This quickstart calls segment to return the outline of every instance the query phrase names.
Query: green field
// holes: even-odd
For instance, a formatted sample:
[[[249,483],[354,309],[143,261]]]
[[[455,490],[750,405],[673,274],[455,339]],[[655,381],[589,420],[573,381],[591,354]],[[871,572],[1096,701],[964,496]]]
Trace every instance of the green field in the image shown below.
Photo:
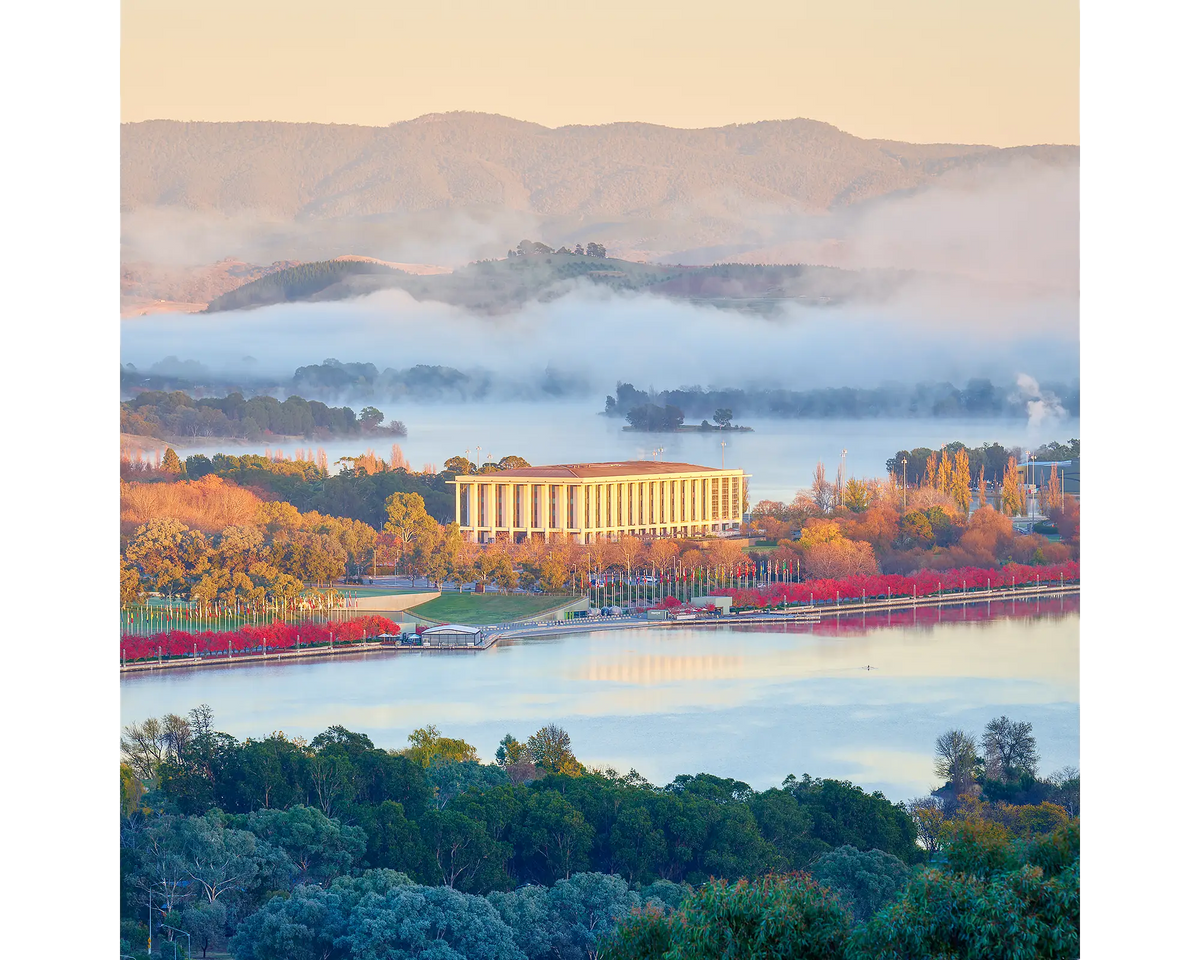
[[[549,596],[455,593],[447,593],[436,599],[412,608],[411,612],[425,619],[468,624],[500,623],[533,616],[541,612],[561,606],[573,599],[567,595],[553,595]]]

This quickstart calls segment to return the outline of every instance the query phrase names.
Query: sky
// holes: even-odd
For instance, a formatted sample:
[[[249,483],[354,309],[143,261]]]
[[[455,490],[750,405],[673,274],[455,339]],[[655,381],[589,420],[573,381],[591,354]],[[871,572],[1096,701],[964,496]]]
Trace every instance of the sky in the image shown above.
[[[690,128],[800,117],[828,122],[856,136],[917,142],[985,143],[999,146],[1079,142],[1079,9],[1076,0],[753,0],[731,5],[725,0],[610,0],[602,4],[460,0],[416,3],[402,0],[171,0],[124,0],[121,27],[121,121],[164,119],[204,121],[268,120],[383,125],[435,112],[469,110],[500,114],[549,126],[635,121]]]

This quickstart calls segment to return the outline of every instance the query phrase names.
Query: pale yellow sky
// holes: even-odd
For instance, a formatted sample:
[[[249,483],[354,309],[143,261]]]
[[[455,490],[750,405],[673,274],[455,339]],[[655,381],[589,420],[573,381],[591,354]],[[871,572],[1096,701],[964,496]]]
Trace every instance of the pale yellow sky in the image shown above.
[[[1078,143],[1079,10],[1076,0],[617,0],[588,4],[542,0],[390,0],[124,0],[122,7],[122,119],[314,121],[382,125],[436,111],[469,110],[497,113],[550,126],[636,120],[688,128],[802,116],[828,122],[858,136],[916,141],[995,144]]]

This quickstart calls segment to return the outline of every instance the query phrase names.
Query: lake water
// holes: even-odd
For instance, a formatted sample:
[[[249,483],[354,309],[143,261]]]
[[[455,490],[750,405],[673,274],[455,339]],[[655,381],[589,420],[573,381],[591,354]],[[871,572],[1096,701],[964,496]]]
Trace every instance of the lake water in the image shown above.
[[[623,431],[624,420],[598,415],[604,400],[594,402],[418,404],[393,405],[382,408],[387,419],[401,419],[409,429],[408,438],[382,438],[369,444],[361,439],[323,442],[332,470],[337,457],[359,455],[370,444],[386,460],[392,443],[399,443],[412,468],[419,471],[427,462],[440,471],[446,459],[458,455],[495,461],[508,454],[521,455],[534,464],[658,458],[714,466],[740,467],[750,474],[751,503],[764,499],[791,501],[798,489],[809,487],[817,460],[823,461],[832,480],[844,448],[848,476],[873,477],[885,475],[885,462],[899,450],[923,446],[935,448],[958,439],[972,447],[991,442],[1034,448],[1045,442],[1079,437],[1079,419],[1044,420],[1037,423],[1008,419],[842,419],[796,420],[748,418],[754,433],[705,433],[651,434]],[[226,441],[177,448],[183,453],[263,452],[265,445],[236,446]],[[270,445],[291,457],[299,445],[281,442]],[[305,450],[319,444],[304,442]]]
[[[869,620],[853,616],[816,624],[640,629],[511,642],[481,652],[348,655],[299,663],[183,670],[127,676],[121,680],[121,723],[125,724],[209,703],[219,728],[239,738],[278,731],[309,738],[335,723],[368,734],[379,747],[405,747],[408,732],[432,722],[447,736],[466,739],[487,762],[506,732],[523,740],[545,723],[556,722],[569,732],[575,752],[586,764],[636,770],[659,785],[682,773],[707,772],[743,780],[760,789],[779,784],[789,773],[846,779],[900,801],[922,794],[933,786],[932,753],[936,736],[954,726],[980,734],[987,721],[1001,714],[1032,722],[1045,773],[1079,760],[1079,603],[1077,597],[897,613]]]

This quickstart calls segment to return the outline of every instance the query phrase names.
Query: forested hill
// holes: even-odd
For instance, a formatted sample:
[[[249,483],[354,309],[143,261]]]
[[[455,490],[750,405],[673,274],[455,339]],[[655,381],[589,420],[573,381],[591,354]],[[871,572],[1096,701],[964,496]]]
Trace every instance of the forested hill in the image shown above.
[[[885,297],[912,273],[889,270],[855,271],[801,264],[775,265],[730,263],[699,267],[637,262],[561,250],[538,253],[472,263],[446,275],[414,275],[376,263],[352,260],[336,260],[303,264],[258,278],[211,301],[207,311],[213,312],[304,300],[338,300],[388,289],[402,289],[418,300],[432,300],[460,306],[478,312],[495,312],[515,308],[532,299],[546,299],[568,292],[573,281],[589,282],[619,292],[640,292],[768,313],[786,301],[820,304]]]
[[[121,207],[125,211],[170,204],[200,212],[253,213],[286,219],[323,220],[376,217],[427,210],[480,209],[504,210],[584,224],[632,220],[652,221],[676,217],[682,207],[691,210],[696,244],[723,233],[721,220],[743,221],[747,200],[792,213],[816,213],[901,190],[920,188],[957,169],[1025,158],[1058,165],[1078,164],[1078,146],[1027,146],[1002,149],[983,145],[915,144],[858,138],[825,123],[800,118],[687,130],[642,123],[546,127],[497,115],[458,112],[428,115],[386,127],[284,122],[194,123],[160,120],[121,125]]]
[[[217,297],[208,304],[207,312],[241,309],[277,303],[307,299],[331,287],[358,276],[396,275],[401,271],[380,263],[362,260],[333,260],[299,264],[252,280]]]

